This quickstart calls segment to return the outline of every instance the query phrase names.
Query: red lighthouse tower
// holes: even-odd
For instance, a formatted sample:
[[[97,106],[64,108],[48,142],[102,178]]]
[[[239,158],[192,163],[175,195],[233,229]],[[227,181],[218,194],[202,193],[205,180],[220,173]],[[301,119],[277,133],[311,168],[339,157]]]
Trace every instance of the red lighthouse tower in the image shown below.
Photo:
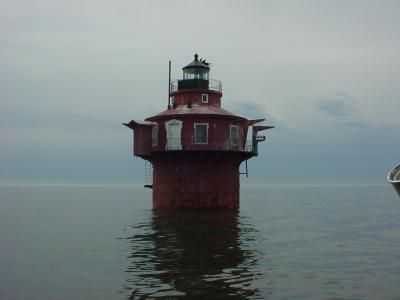
[[[199,59],[196,53],[193,61],[183,68],[183,79],[170,81],[170,95],[172,102],[168,109],[143,121],[134,120],[123,124],[134,130],[134,154],[152,163],[153,169],[153,182],[151,186],[153,190],[153,208],[186,208],[190,209],[203,208],[225,208],[232,209],[239,207],[239,167],[242,162],[258,154],[258,143],[265,140],[265,136],[257,136],[258,131],[274,128],[271,126],[252,126],[266,119],[249,120],[233,114],[221,108],[222,86],[221,82],[209,78],[210,67],[206,60]],[[247,137],[250,126],[253,130],[249,141]]]

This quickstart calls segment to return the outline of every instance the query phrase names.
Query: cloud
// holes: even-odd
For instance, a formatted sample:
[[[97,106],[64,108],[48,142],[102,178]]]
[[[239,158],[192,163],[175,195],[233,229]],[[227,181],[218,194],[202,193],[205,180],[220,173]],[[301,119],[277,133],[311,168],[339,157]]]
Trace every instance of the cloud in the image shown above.
[[[298,132],[298,129],[297,129],[286,122],[279,117],[267,111],[264,105],[254,102],[239,101],[235,102],[230,102],[227,108],[232,112],[248,119],[255,119],[266,118],[265,125],[270,125],[275,126],[274,131],[278,130],[279,131],[291,131]]]
[[[268,114],[266,110],[263,105],[256,103],[252,102],[240,101],[238,102],[233,102],[228,105],[228,109],[232,109],[233,112],[243,116],[250,119],[255,119],[264,117]]]
[[[45,129],[48,130],[65,130],[69,131],[92,130],[105,130],[120,128],[120,123],[116,121],[112,121],[106,120],[82,113],[75,113],[56,110],[51,111],[47,110],[40,111],[38,110],[33,110],[29,111],[21,109],[8,109],[6,114],[2,115],[0,122],[0,128],[5,129],[18,129],[41,130]]]
[[[347,94],[339,92],[326,99],[318,101],[316,105],[318,110],[330,116],[335,117],[341,118],[350,116],[354,115],[357,111],[357,102],[354,98]]]

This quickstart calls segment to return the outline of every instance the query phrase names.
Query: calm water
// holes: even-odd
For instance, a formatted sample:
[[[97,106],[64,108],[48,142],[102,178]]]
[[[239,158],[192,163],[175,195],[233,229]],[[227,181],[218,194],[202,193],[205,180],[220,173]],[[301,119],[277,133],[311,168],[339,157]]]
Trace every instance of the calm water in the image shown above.
[[[244,299],[400,299],[400,199],[389,184],[370,186],[344,186],[296,187],[278,186],[242,188],[241,210],[234,212],[152,212],[150,190],[125,186],[48,186],[0,187],[0,299],[55,299]]]

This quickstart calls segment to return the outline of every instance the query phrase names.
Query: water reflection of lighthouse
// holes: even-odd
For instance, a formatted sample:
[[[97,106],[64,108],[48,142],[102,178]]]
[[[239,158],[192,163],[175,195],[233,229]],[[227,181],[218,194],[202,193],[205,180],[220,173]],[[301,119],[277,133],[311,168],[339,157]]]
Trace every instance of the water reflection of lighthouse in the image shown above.
[[[128,278],[124,287],[129,293],[129,299],[224,299],[258,299],[259,291],[251,287],[251,283],[259,276],[254,270],[254,266],[257,262],[256,252],[245,248],[242,243],[243,239],[249,238],[255,230],[240,219],[237,212],[229,211],[203,212],[199,214],[188,212],[165,212],[153,213],[151,221],[134,227],[135,234],[129,238],[131,246],[130,264],[127,270]]]

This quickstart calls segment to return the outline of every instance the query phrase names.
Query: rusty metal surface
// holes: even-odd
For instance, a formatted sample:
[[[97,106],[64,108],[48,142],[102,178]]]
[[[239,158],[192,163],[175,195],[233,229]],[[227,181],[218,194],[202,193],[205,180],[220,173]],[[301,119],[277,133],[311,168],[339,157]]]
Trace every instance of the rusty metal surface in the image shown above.
[[[153,116],[146,119],[146,121],[152,121],[157,119],[161,119],[175,117],[179,116],[182,117],[196,115],[206,116],[221,117],[225,118],[227,117],[231,119],[242,120],[248,120],[244,118],[234,114],[222,108],[213,106],[207,106],[193,105],[191,108],[186,105],[181,105],[173,109],[168,109],[158,114]]]
[[[154,167],[153,180],[153,209],[168,208],[198,209],[223,208],[234,209],[239,206],[239,166],[242,159],[234,155],[211,153],[195,153],[189,153],[185,155],[174,154],[151,159]]]

